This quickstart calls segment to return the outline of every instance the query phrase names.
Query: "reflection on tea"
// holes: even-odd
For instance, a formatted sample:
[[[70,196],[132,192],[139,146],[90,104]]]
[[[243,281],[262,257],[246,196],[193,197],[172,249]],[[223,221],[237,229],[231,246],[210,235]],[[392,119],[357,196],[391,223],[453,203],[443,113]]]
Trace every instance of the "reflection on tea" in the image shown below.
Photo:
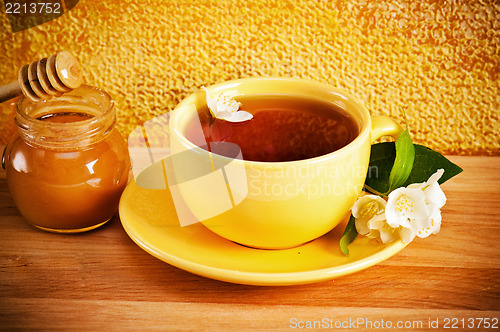
[[[204,133],[198,132],[199,128],[196,124],[197,118],[187,126],[186,137],[193,142],[199,142],[202,134],[207,143],[216,142],[229,142],[237,144],[241,149],[243,159],[254,161],[276,162],[291,161],[312,158],[330,153],[344,147],[356,138],[359,133],[359,126],[350,116],[337,106],[323,101],[283,95],[260,95],[256,96],[235,98],[240,104],[240,109],[254,114],[253,119],[240,123],[232,123],[217,119],[210,119],[208,108],[199,110],[199,119]]]

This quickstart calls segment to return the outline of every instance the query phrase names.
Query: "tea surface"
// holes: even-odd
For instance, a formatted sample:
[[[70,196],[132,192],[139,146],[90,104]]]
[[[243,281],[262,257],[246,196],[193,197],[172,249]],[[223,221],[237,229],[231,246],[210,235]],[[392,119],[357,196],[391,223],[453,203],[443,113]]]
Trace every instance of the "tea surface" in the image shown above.
[[[190,123],[186,132],[186,137],[192,141],[200,141],[196,138],[203,134],[207,143],[214,142],[231,142],[237,144],[242,152],[243,159],[254,161],[277,162],[300,160],[324,155],[337,150],[345,146],[355,139],[359,133],[359,127],[349,115],[334,105],[320,101],[288,96],[272,95],[263,95],[235,99],[240,102],[240,109],[254,114],[253,119],[242,123],[232,123],[217,119],[210,121],[209,112],[207,108],[199,110],[199,119],[204,133],[197,132],[195,122]]]

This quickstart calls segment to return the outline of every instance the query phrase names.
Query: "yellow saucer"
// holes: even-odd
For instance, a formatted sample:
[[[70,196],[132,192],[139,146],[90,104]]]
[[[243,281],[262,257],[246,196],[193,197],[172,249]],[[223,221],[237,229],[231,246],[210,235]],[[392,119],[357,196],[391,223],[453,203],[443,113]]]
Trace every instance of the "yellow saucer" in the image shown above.
[[[299,247],[283,250],[265,250],[249,248],[224,239],[209,230],[199,223],[184,227],[180,227],[169,190],[142,189],[132,181],[125,190],[120,201],[119,213],[124,228],[133,241],[148,253],[172,265],[195,274],[214,279],[235,283],[255,285],[282,285],[303,284],[329,280],[365,269],[390,257],[404,248],[405,244],[399,241],[386,245],[364,237],[359,237],[349,246],[350,256],[344,256],[340,251],[339,240],[346,224],[341,225],[322,237]]]

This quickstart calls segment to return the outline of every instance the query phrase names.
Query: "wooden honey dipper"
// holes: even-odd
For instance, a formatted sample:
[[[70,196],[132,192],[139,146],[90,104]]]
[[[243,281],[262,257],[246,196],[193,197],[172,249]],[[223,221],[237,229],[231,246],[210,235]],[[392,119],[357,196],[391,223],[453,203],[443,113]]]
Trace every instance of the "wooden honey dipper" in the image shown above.
[[[21,67],[18,73],[18,80],[0,87],[0,103],[22,94],[33,101],[37,102],[43,99],[60,96],[77,88],[82,84],[82,73],[80,65],[77,59],[69,51],[62,51],[51,56]]]

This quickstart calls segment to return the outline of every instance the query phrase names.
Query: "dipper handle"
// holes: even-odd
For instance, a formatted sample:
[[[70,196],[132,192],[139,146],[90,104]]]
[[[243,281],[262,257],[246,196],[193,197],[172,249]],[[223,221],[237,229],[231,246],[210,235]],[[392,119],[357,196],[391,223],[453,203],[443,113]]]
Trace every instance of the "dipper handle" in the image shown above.
[[[78,61],[69,51],[63,51],[51,56],[21,67],[18,73],[18,80],[0,87],[0,103],[22,94],[33,101],[37,102],[43,99],[60,96],[64,93],[69,92],[81,85],[82,81],[82,71]]]

